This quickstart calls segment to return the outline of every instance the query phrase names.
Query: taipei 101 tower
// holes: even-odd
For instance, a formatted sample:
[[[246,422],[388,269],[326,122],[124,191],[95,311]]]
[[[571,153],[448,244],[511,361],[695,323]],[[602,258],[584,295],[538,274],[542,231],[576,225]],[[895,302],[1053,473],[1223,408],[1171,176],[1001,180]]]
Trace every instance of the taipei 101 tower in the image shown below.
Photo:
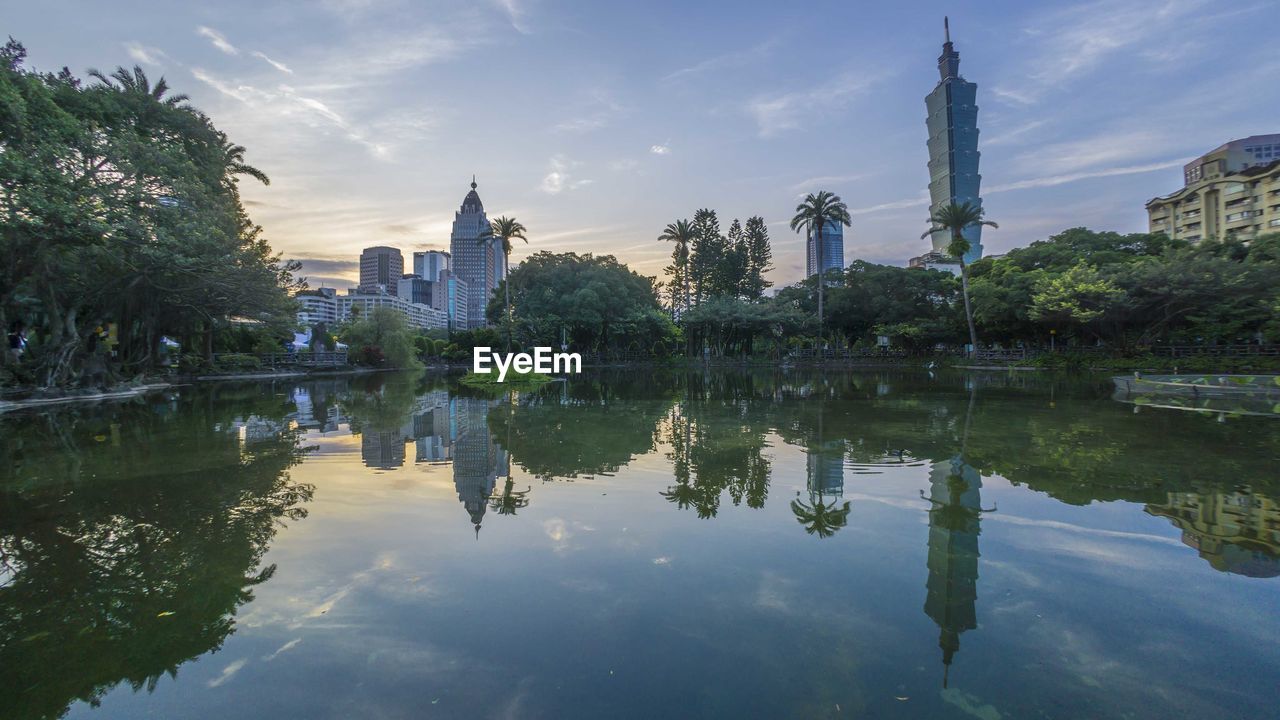
[[[959,73],[959,53],[955,50],[949,34],[949,21],[944,18],[945,41],[938,62],[940,81],[926,98],[930,181],[929,186],[931,218],[940,208],[953,203],[981,206],[980,185],[976,93],[976,84],[965,80]],[[981,226],[976,225],[965,229],[962,233],[972,247],[964,259],[967,264],[982,257]],[[932,251],[944,254],[951,239],[946,231],[932,233]]]

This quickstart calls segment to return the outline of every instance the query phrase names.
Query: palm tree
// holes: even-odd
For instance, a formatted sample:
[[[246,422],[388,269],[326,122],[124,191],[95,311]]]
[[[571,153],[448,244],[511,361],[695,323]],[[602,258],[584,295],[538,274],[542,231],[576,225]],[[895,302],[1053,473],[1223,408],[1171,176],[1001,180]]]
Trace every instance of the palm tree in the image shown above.
[[[672,241],[676,243],[676,253],[675,266],[680,272],[683,282],[684,304],[684,310],[688,311],[690,304],[690,284],[688,268],[690,243],[694,240],[695,234],[692,224],[685,218],[672,223],[668,224],[657,240],[664,241]]]
[[[270,185],[270,179],[265,173],[253,166],[247,164],[243,161],[246,150],[243,146],[234,144],[223,134],[221,138],[224,164],[229,181],[234,182],[234,175],[247,175],[266,185]]]
[[[825,191],[820,191],[815,194],[811,193],[796,208],[796,213],[790,223],[791,230],[798,232],[801,228],[805,228],[807,240],[814,239],[816,243],[816,257],[818,284],[818,307],[819,337],[821,342],[822,335],[824,308],[824,280],[822,231],[826,228],[840,225],[851,226],[851,220],[847,206],[839,196]]]
[[[509,288],[509,258],[513,248],[512,239],[519,239],[528,244],[526,235],[527,228],[515,219],[503,216],[491,221],[490,227],[483,229],[477,238],[478,244],[492,246],[497,240],[501,240],[502,244],[501,248],[504,256],[504,267],[507,271],[504,281],[504,300],[507,319],[508,341],[507,346],[508,352],[511,347],[511,308]]]
[[[984,209],[980,206],[975,206],[968,202],[957,204],[953,202],[938,209],[928,221],[931,225],[930,230],[921,235],[921,239],[927,238],[936,232],[945,231],[950,233],[951,239],[946,249],[947,254],[958,260],[961,272],[963,299],[971,346],[970,357],[976,356],[977,342],[976,331],[971,307],[968,283],[967,267],[964,257],[971,249],[971,243],[962,236],[965,229],[974,226],[987,226],[998,228],[997,222],[984,220]]]
[[[102,83],[102,85],[122,92],[130,92],[148,96],[169,106],[176,106],[186,101],[190,98],[184,94],[165,96],[169,88],[167,81],[162,77],[153,87],[140,65],[135,65],[132,71],[120,67],[108,77],[96,69],[91,69],[88,74]]]

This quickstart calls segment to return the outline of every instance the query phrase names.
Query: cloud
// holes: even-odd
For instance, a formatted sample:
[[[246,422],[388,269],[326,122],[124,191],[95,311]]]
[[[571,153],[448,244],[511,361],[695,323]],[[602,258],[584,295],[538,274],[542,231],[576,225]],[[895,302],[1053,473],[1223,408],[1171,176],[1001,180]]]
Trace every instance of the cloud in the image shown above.
[[[551,130],[557,132],[582,133],[594,130],[607,126],[616,118],[624,114],[625,108],[610,97],[607,92],[598,91],[591,93],[590,99],[580,104],[579,110],[575,116],[556,124]]]
[[[792,185],[789,189],[794,193],[803,193],[823,188],[830,185],[848,183],[864,178],[866,174],[851,174],[849,175],[840,175],[820,176],[808,178]]]
[[[299,94],[292,86],[281,84],[274,90],[268,90],[245,84],[232,84],[216,77],[202,68],[192,68],[192,75],[221,93],[252,107],[261,115],[269,116],[275,114],[278,120],[300,115],[304,121],[311,120],[311,125],[316,125],[315,119],[325,121],[321,125],[327,124],[337,128],[350,140],[366,147],[377,157],[387,158],[390,149],[388,145],[371,137],[368,130],[355,127],[336,111],[320,100]]]
[[[750,48],[723,54],[704,60],[693,65],[679,69],[661,78],[661,82],[670,82],[711,71],[743,66],[768,56],[779,43],[780,38],[770,38]]]
[[[1055,186],[1085,180],[1152,172],[1181,166],[1195,158],[1187,157],[1140,165],[1115,167],[1083,172],[1078,172],[1038,177],[990,186],[983,189],[981,194],[985,196],[1020,190]],[[926,192],[915,198],[898,200],[867,207],[850,209],[850,215],[863,215],[891,210],[918,207],[927,207],[931,202]]]
[[[747,104],[747,112],[757,121],[759,137],[770,138],[789,130],[799,129],[802,117],[812,118],[816,115],[825,115],[842,108],[854,97],[885,76],[864,71],[856,73],[846,73],[808,90],[790,92],[772,96],[759,96]]]
[[[531,31],[525,23],[525,18],[527,11],[523,0],[495,0],[497,4],[507,15],[510,23],[517,32],[527,35],[531,34]]]
[[[1042,119],[1028,122],[1009,130],[1007,130],[990,138],[983,139],[981,143],[983,148],[1008,144],[1016,144],[1020,142],[1025,135],[1045,125],[1049,121]]]
[[[1049,187],[1082,180],[1145,173],[1182,166],[1195,158],[1187,157],[1142,165],[1117,167],[1085,172],[1081,172],[1035,178],[992,186],[984,191],[984,194],[992,194],[1032,188]]]
[[[240,50],[233,45],[219,32],[207,26],[201,26],[197,28],[197,34],[207,38],[217,49],[228,55],[238,55]]]
[[[667,155],[672,151],[668,145],[660,144],[651,145],[650,151],[652,154],[661,155]]]
[[[561,155],[556,155],[549,160],[550,170],[540,184],[540,189],[547,194],[555,195],[567,190],[574,190],[592,184],[593,180],[587,179],[574,180],[569,170],[581,164],[570,160]]]
[[[138,62],[154,65],[158,65],[162,64],[162,60],[167,58],[164,52],[158,49],[146,46],[134,41],[123,43],[126,51],[131,58]]]
[[[284,64],[274,60],[261,51],[254,51],[250,54],[264,61],[280,71],[289,74],[294,74],[293,70]]]

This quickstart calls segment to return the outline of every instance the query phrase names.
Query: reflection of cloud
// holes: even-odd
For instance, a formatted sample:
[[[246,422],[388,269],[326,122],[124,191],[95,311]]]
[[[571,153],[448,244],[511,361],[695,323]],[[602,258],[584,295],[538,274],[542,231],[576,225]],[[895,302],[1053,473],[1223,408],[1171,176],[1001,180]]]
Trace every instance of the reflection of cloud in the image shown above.
[[[790,612],[790,588],[792,582],[773,573],[766,571],[761,574],[761,579],[754,596],[754,604],[759,608],[779,612]]]
[[[980,720],[1000,720],[1002,716],[992,704],[982,704],[978,696],[961,691],[955,688],[949,688],[941,691],[941,696],[945,702],[952,705],[967,714]]]
[[[661,557],[655,558],[652,561],[654,565],[666,566],[671,564],[671,558],[666,556]]]
[[[207,683],[208,687],[213,688],[220,686],[232,678],[247,663],[247,659],[241,659],[233,662],[226,666],[220,675]]]
[[[544,532],[551,541],[553,550],[558,552],[568,547],[568,542],[572,535],[563,519],[557,517],[546,520],[543,524]]]
[[[296,638],[286,643],[269,655],[262,657],[263,662],[268,662],[273,660],[278,656],[296,646],[302,641],[302,638]]]

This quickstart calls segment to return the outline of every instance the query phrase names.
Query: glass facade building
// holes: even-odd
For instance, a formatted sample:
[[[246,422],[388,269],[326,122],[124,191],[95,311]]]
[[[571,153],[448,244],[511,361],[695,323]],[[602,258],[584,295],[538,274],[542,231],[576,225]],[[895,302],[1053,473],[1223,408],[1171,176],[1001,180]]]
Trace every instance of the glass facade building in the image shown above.
[[[938,61],[940,80],[932,92],[926,97],[930,184],[930,218],[941,208],[952,203],[962,204],[967,202],[981,208],[977,116],[976,85],[959,76],[959,53],[955,51],[949,36],[949,23],[944,20],[946,35],[942,53]],[[967,264],[982,257],[981,226],[971,226],[962,233],[972,246],[964,258]],[[933,251],[944,253],[950,243],[949,233],[936,231],[931,237]]]
[[[839,224],[829,226],[824,226],[822,233],[822,269],[824,273],[831,270],[844,270],[843,231],[843,226]],[[818,274],[818,247],[811,235],[806,242],[807,248],[806,277]]]

